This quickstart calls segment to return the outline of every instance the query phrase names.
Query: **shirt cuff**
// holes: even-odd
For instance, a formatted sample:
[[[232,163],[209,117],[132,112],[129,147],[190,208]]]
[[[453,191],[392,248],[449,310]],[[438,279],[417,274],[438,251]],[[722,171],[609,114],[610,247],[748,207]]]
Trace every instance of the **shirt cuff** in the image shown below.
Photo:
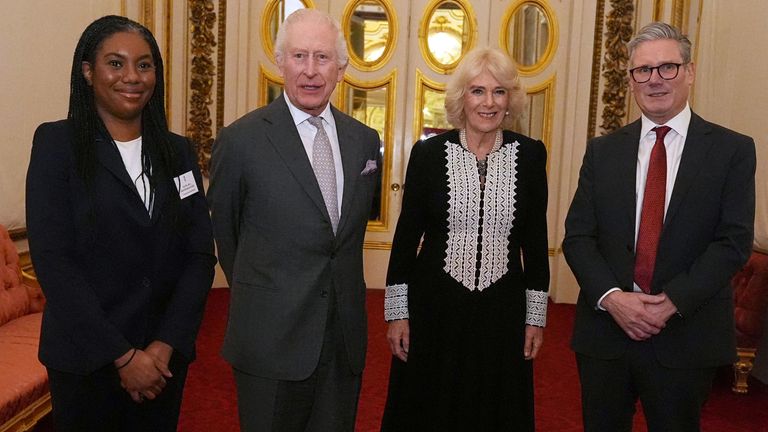
[[[397,284],[393,285],[387,286],[385,291],[384,306],[384,318],[387,322],[395,320],[405,319],[409,319],[408,306],[408,284]]]
[[[526,290],[527,311],[526,316],[526,325],[530,325],[540,327],[546,327],[546,321],[548,293],[547,291]]]
[[[602,302],[606,296],[615,291],[621,291],[621,289],[617,287],[614,287],[601,296],[597,303],[596,308],[597,309],[602,311],[606,311],[606,309],[602,307]]]

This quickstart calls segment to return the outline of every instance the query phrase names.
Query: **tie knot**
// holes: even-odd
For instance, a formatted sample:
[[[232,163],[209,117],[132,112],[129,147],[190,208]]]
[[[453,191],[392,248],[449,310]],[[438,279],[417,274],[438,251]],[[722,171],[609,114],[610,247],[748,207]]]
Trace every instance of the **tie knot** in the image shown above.
[[[312,125],[318,129],[322,128],[322,117],[314,116],[316,117],[309,117],[307,121]]]
[[[672,129],[668,126],[658,126],[654,128],[653,129],[653,130],[656,134],[656,142],[663,142],[665,135]]]

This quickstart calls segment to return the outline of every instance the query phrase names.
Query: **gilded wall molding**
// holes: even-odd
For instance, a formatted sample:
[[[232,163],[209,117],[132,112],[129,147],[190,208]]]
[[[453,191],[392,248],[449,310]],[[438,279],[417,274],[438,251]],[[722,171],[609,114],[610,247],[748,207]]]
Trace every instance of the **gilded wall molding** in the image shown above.
[[[632,36],[633,30],[632,22],[634,13],[634,3],[630,0],[610,0],[612,9],[608,14],[605,26],[605,51],[603,56],[602,75],[605,81],[602,97],[603,107],[601,128],[604,133],[609,133],[624,125],[627,113],[627,93],[628,87],[626,70],[628,62],[628,53],[626,44]]]
[[[191,39],[189,50],[192,56],[189,86],[191,93],[189,99],[189,117],[186,130],[186,134],[197,146],[198,163],[203,174],[207,175],[213,139],[211,113],[209,108],[213,101],[211,93],[213,88],[213,81],[216,74],[216,68],[213,58],[213,51],[217,44],[213,28],[216,21],[216,14],[213,0],[189,0],[189,20]]]
[[[595,136],[596,126],[598,97],[600,86],[600,71],[602,48],[602,40],[604,20],[605,0],[597,0],[593,47],[593,53],[591,77],[590,92],[590,97],[587,140]]]
[[[219,0],[218,5],[218,46],[217,55],[216,78],[217,87],[216,106],[216,131],[220,130],[223,126],[224,111],[225,95],[224,91],[225,79],[225,62],[226,28],[226,0]]]

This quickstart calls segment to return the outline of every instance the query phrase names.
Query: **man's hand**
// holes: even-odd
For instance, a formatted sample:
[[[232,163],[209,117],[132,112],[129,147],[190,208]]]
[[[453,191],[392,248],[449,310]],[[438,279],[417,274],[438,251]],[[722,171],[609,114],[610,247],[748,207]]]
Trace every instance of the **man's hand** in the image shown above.
[[[664,292],[654,297],[658,297],[662,299],[662,301],[658,303],[652,304],[647,304],[646,309],[648,313],[665,323],[678,311],[677,307],[674,304]]]
[[[535,359],[543,343],[543,333],[544,329],[536,326],[526,325],[525,328],[525,332],[524,355],[526,360]]]
[[[666,321],[661,312],[667,309],[659,307],[658,313],[652,313],[653,309],[648,308],[659,305],[665,301],[666,296],[650,295],[641,293],[627,292],[617,290],[607,295],[601,303],[602,307],[608,311],[616,322],[631,339],[638,341],[645,340],[658,333],[665,327]]]
[[[132,359],[124,366],[118,369],[122,387],[129,393],[135,402],[140,403],[146,398],[151,400],[155,398],[159,395],[166,384],[165,378],[172,376],[166,366],[163,371],[158,369],[155,358],[141,350],[137,349]],[[114,362],[119,366],[125,363],[120,361],[125,355]]]
[[[389,322],[386,336],[389,343],[392,354],[404,362],[407,362],[407,358],[408,354],[410,341],[409,336],[409,319],[401,319],[399,320],[394,320]]]

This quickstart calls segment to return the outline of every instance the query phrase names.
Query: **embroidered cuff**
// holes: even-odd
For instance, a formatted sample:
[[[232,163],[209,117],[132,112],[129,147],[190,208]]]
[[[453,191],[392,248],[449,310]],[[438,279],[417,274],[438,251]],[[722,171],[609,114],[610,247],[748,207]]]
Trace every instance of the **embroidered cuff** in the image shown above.
[[[385,321],[390,321],[409,318],[408,309],[408,284],[398,284],[386,287],[384,302],[384,315]]]
[[[526,325],[531,325],[539,327],[545,327],[546,325],[547,302],[548,298],[548,292],[531,290],[526,290],[527,309],[526,320]]]

